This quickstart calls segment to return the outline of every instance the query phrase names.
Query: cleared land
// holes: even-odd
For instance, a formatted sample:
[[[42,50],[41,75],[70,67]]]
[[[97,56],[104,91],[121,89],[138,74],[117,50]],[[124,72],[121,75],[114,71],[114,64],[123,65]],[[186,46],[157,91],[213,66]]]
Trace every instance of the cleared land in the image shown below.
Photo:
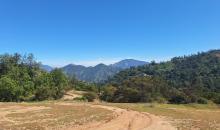
[[[58,101],[54,102],[26,103],[0,103],[0,130],[10,130],[8,129],[17,130],[62,130],[130,130],[173,130],[177,129],[184,130],[196,129],[209,130],[216,130],[220,129],[220,111],[219,106],[213,105],[179,105],[157,104],[118,104],[100,103],[96,104],[71,102],[69,101]]]
[[[10,130],[8,129],[17,130],[29,130],[27,129],[36,130],[49,130],[53,129],[60,130],[122,130],[146,130],[150,129],[159,130],[176,129],[163,119],[159,117],[149,114],[119,108],[110,106],[98,105],[97,104],[81,103],[66,102],[62,101],[63,102],[52,102],[30,103],[0,103],[0,128],[4,130]]]
[[[181,105],[161,104],[106,104],[104,105],[116,106],[120,108],[137,111],[141,112],[145,112],[153,114],[162,118],[164,118],[168,121],[179,130],[220,130],[220,106],[213,104],[206,105],[192,104]]]
[[[6,130],[10,129],[15,130],[34,130],[57,129],[61,129],[74,128],[85,124],[89,122],[102,121],[106,121],[111,120],[112,116],[111,117],[112,112],[108,110],[101,108],[97,108],[95,109],[86,105],[82,103],[81,104],[77,103],[72,104],[62,103],[57,103],[52,102],[48,103],[18,103],[20,104],[12,103],[0,103],[0,129]]]

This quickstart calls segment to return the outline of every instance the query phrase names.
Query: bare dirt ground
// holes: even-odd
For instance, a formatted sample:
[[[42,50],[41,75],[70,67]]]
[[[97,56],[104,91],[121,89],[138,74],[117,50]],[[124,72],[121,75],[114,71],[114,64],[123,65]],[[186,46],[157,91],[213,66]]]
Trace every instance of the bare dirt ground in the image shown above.
[[[80,130],[173,130],[177,129],[170,125],[170,123],[161,117],[155,116],[151,114],[138,112],[130,110],[123,109],[115,107],[83,103],[58,102],[53,102],[51,103],[43,103],[31,104],[25,103],[21,104],[11,103],[7,104],[3,103],[0,103],[0,130],[25,130],[29,129],[34,130]]]
[[[127,109],[142,112],[146,112],[160,117],[163,118],[168,121],[179,130],[220,130],[220,106],[215,104],[181,104],[183,105],[167,104],[147,103],[135,103],[137,104],[127,103],[122,104],[120,103],[108,103],[103,105],[107,105],[114,106],[124,109]]]
[[[98,105],[94,105],[91,107],[98,108],[102,108],[113,111],[115,115],[113,119],[107,122],[100,122],[89,124],[82,126],[80,126],[73,130],[173,130],[177,129],[175,128],[168,123],[165,119],[158,117],[148,113],[144,113],[128,110],[118,108],[114,107]]]

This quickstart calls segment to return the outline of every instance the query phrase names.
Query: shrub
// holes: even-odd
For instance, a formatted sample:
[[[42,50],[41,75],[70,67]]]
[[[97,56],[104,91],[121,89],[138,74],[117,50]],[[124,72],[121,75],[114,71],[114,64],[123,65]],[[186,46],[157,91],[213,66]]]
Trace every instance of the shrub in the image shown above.
[[[161,103],[167,103],[167,100],[165,98],[161,97],[157,97],[156,100],[156,102]]]
[[[169,101],[169,103],[174,104],[186,104],[187,103],[187,99],[182,95],[175,95],[174,97],[173,95]]]
[[[100,99],[105,101],[112,102],[113,100],[116,89],[114,86],[110,85],[106,86],[105,85],[103,92],[100,97]]]
[[[88,100],[84,97],[77,97],[72,100],[76,101],[84,101]]]
[[[86,93],[82,96],[86,99],[87,99],[88,102],[92,102],[97,98],[97,94],[93,92],[90,92]]]
[[[48,87],[41,87],[37,88],[35,95],[35,98],[33,99],[40,101],[47,100],[51,98],[52,96],[51,97],[52,93],[52,92],[50,88]]]
[[[207,99],[201,97],[201,99],[200,97],[197,101],[197,103],[202,104],[208,104],[208,103]]]
[[[213,101],[215,102],[213,103],[220,104],[220,94],[216,96]]]
[[[4,101],[2,102],[7,101],[7,102],[12,101],[17,101],[19,96],[21,95],[19,94],[18,93],[18,87],[16,85],[15,81],[7,77],[2,77],[0,80],[0,101]]]

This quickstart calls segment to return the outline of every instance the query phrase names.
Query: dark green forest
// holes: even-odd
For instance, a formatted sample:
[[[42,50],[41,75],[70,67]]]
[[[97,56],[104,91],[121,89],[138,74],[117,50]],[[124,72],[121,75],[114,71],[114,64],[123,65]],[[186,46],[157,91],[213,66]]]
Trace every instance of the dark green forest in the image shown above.
[[[77,80],[73,77],[68,77],[63,73],[62,69],[54,69],[49,72],[40,68],[41,64],[35,60],[33,54],[29,54],[23,56],[17,53],[11,55],[7,54],[0,55],[0,102],[11,102],[32,101],[55,100],[62,98],[66,91],[73,89],[80,91],[86,91],[84,99],[90,101],[97,97],[100,90],[100,85],[85,82]]]
[[[152,62],[146,66],[135,67],[122,71],[114,76],[113,78],[108,81],[108,84],[103,93],[102,98],[104,100],[112,102],[149,102],[156,101],[160,102],[177,103],[207,103],[208,101],[212,101],[219,104],[220,102],[220,50],[214,50],[207,52],[203,52],[193,55],[173,58],[171,61],[158,63]]]
[[[51,99],[58,99],[62,97],[68,84],[68,80],[66,76],[63,74],[61,70],[57,69],[54,70],[49,73],[45,72],[40,69],[40,63],[39,63],[34,60],[34,55],[30,54],[23,56],[17,53],[12,55],[6,54],[0,56],[0,101],[17,101],[15,102],[24,101],[42,100]]]

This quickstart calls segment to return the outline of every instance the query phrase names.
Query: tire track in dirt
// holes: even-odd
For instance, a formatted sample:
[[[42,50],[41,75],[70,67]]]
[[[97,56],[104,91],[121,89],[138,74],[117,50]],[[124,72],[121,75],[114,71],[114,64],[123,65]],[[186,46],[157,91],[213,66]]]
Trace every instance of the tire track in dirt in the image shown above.
[[[148,113],[143,113],[135,111],[122,109],[120,108],[113,107],[100,105],[88,105],[91,107],[97,108],[101,108],[113,111],[116,116],[114,116],[115,118],[106,122],[96,122],[90,123],[80,126],[77,127],[73,129],[73,128],[67,129],[70,130],[175,130],[177,129],[173,126],[167,121],[161,117],[156,116]]]

